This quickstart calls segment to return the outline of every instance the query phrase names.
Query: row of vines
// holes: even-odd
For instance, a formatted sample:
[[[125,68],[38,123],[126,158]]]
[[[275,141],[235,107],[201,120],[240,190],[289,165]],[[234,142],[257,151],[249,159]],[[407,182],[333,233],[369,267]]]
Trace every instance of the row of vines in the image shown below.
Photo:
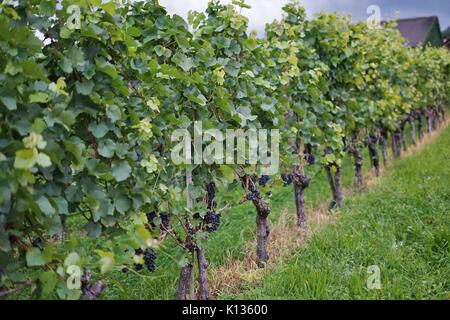
[[[342,207],[341,162],[347,152],[354,157],[355,183],[362,188],[362,149],[368,147],[374,174],[379,174],[381,159],[387,164],[387,146],[391,144],[395,157],[407,148],[406,133],[415,142],[443,122],[450,95],[450,56],[445,49],[407,47],[392,23],[377,29],[362,23],[354,24],[346,17],[325,13],[307,21],[303,7],[294,2],[285,5],[283,19],[266,25],[266,37],[260,38],[248,31],[248,19],[239,13],[248,6],[241,0],[227,6],[212,0],[204,12],[191,12],[187,21],[176,15],[171,16],[155,1],[48,0],[2,1],[0,12],[0,298],[30,286],[35,297],[54,294],[62,299],[96,299],[105,288],[104,281],[91,281],[91,276],[131,269],[155,271],[159,246],[170,237],[180,253],[180,274],[177,298],[208,299],[206,240],[220,225],[220,216],[226,209],[217,208],[216,193],[235,187],[243,188],[244,198],[255,206],[258,265],[263,268],[268,260],[266,245],[269,236],[270,190],[275,183],[293,183],[298,227],[306,228],[304,192],[313,178],[306,175],[305,167],[317,162],[326,171],[332,193],[331,209]],[[202,121],[203,129],[278,129],[280,133],[280,175],[260,176],[260,165],[174,165],[170,156],[174,143],[171,138],[174,129],[185,128],[191,130],[194,121]],[[80,245],[80,237],[102,238],[100,247],[89,250]],[[77,235],[71,237],[64,231],[72,218],[78,222]]]

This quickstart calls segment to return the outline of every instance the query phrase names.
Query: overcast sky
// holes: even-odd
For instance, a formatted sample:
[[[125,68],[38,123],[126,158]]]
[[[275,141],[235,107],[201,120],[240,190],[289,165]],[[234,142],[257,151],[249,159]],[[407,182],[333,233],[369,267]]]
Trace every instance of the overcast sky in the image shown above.
[[[305,8],[310,18],[315,13],[323,11],[333,12],[336,11],[346,14],[350,14],[356,19],[365,19],[369,16],[366,9],[371,5],[378,5],[381,11],[382,19],[392,18],[397,16],[401,18],[437,15],[440,21],[441,29],[444,30],[450,25],[450,0],[333,0],[300,0],[300,2]],[[263,34],[265,24],[281,17],[282,7],[289,0],[246,0],[253,8],[243,10],[242,13],[249,18],[250,30],[256,29],[259,34]],[[188,11],[191,10],[203,11],[207,6],[208,0],[159,0],[160,3],[165,6],[170,14],[176,14],[186,17]],[[224,3],[230,3],[232,0],[220,0]]]

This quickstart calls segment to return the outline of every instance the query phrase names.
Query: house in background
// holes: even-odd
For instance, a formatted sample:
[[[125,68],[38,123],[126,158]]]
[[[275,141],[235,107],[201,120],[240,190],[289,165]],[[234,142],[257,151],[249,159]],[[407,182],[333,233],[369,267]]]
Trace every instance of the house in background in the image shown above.
[[[445,45],[447,49],[450,50],[450,27],[446,27],[448,28],[446,30],[442,32],[442,35],[444,39],[444,47]]]
[[[422,17],[402,19],[397,20],[397,27],[403,37],[407,40],[407,44],[412,47],[424,46],[430,44],[436,47],[440,47],[444,45],[444,42],[439,23],[438,16],[431,16],[429,17]]]

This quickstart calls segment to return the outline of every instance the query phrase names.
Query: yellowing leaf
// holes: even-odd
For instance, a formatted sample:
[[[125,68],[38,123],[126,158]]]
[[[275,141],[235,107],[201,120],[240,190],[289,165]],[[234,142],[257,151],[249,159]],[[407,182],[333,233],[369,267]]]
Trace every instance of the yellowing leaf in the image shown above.
[[[110,1],[110,2],[102,4],[101,7],[104,10],[109,14],[112,16],[115,14],[116,6],[116,4],[112,1]]]

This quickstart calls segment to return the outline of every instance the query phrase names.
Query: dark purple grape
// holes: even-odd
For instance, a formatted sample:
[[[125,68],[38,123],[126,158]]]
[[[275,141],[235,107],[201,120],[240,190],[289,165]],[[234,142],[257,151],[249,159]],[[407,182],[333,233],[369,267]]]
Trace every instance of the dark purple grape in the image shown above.
[[[369,134],[369,138],[371,142],[371,143],[376,144],[378,142],[378,138],[375,134],[371,133]]]
[[[251,201],[254,199],[254,194],[252,193],[248,193],[246,196],[246,200]]]
[[[263,187],[269,182],[270,178],[268,175],[262,175],[259,179],[258,181],[259,185]]]
[[[315,162],[315,158],[313,154],[308,154],[307,157],[307,162],[309,165],[313,165]]]
[[[210,233],[215,231],[219,228],[220,224],[220,215],[214,211],[208,211],[206,215],[205,216],[204,220],[206,224],[206,231]]]
[[[155,250],[151,248],[147,248],[144,255],[144,261],[147,268],[150,272],[155,272],[156,268],[156,260],[157,256]]]
[[[293,180],[293,176],[292,173],[284,173],[286,174],[282,174],[281,177],[283,181],[283,183],[285,187],[291,184]]]
[[[155,228],[156,226],[154,222],[154,220],[156,217],[156,212],[152,211],[152,212],[146,214],[148,223],[151,227],[151,228]]]
[[[136,250],[135,248],[135,254],[138,255],[142,255],[144,253],[142,249],[141,248],[137,248]]]
[[[161,222],[160,229],[164,231],[169,229],[170,222],[170,218],[168,213],[166,212],[161,212],[160,215]]]
[[[38,248],[42,250],[43,244],[44,244],[42,240],[39,238],[37,238],[31,241],[32,246]]]
[[[129,271],[128,267],[124,267],[124,269],[123,267],[121,271],[124,273],[128,273]]]
[[[143,265],[141,264],[136,263],[135,262],[134,267],[136,271],[141,271],[143,269]]]

